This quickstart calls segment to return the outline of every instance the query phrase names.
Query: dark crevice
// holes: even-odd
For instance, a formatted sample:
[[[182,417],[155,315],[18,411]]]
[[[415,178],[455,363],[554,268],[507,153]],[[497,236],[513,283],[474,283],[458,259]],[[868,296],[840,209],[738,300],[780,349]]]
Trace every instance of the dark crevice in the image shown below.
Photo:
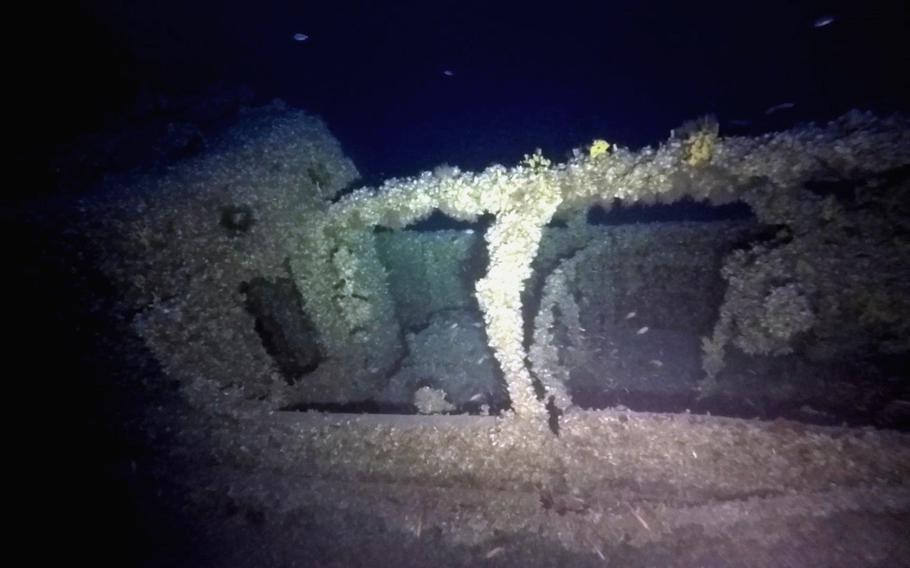
[[[559,418],[563,415],[563,411],[556,406],[554,397],[550,396],[547,401],[546,408],[548,415],[548,424],[550,429],[554,435],[559,436]]]
[[[418,411],[414,405],[405,403],[398,403],[378,402],[374,400],[365,400],[352,402],[304,402],[292,404],[278,409],[282,411],[303,412],[311,411],[329,413],[354,414],[382,414],[405,415],[417,415]],[[480,403],[469,402],[463,405],[454,412],[445,414],[455,414],[482,415]],[[489,415],[496,416],[509,409],[508,406],[490,406]]]
[[[785,419],[819,426],[838,426],[845,425],[853,427],[874,426],[890,428],[906,432],[910,430],[910,417],[906,412],[887,423],[883,423],[881,409],[860,410],[847,406],[831,407],[809,399],[780,401],[758,398],[745,398],[720,395],[701,397],[696,392],[676,393],[659,393],[628,390],[613,391],[583,391],[573,392],[573,399],[579,407],[588,410],[599,410],[611,408],[626,408],[632,411],[677,414],[689,413],[699,415],[710,415],[734,418],[766,420]]]
[[[255,329],[267,353],[272,357],[287,383],[291,386],[304,375],[316,369],[322,359],[315,328],[303,309],[303,299],[293,280],[289,278],[278,278],[273,281],[262,278],[255,278],[239,286],[240,290],[245,296],[245,308],[255,319]]]

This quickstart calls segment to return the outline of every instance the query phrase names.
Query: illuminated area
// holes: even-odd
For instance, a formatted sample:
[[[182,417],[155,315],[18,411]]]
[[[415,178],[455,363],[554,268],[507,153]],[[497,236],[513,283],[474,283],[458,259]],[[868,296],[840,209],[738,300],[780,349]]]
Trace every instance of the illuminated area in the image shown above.
[[[38,391],[12,400],[51,404],[34,449],[38,482],[65,530],[62,547],[99,565],[259,567],[264,566],[901,566],[910,556],[910,122],[890,63],[899,51],[862,8],[753,10],[746,25],[729,8],[608,6],[471,10],[442,1],[439,6],[353,2],[345,8],[288,6],[274,13],[237,6],[98,4],[89,20],[111,35],[81,45],[74,30],[51,35],[63,45],[45,94],[62,84],[87,86],[66,104],[20,113],[30,123],[12,135],[25,149],[33,137],[43,142],[17,165],[33,168],[34,190],[4,210],[22,257],[10,303],[25,316],[11,325],[39,353],[21,380]],[[100,61],[82,78],[65,63]]]
[[[719,138],[710,122],[699,122],[654,148],[586,152],[558,165],[535,153],[514,167],[429,172],[332,198],[356,171],[318,120],[296,110],[260,108],[226,138],[230,143],[165,175],[143,178],[134,192],[80,202],[77,249],[97,251],[100,269],[115,287],[114,304],[163,375],[128,379],[138,389],[171,389],[165,405],[145,408],[133,420],[151,439],[168,433],[150,466],[166,480],[179,468],[173,500],[191,495],[203,512],[223,501],[255,518],[281,519],[290,511],[319,517],[314,543],[346,534],[356,546],[374,546],[392,534],[416,552],[439,542],[470,558],[505,555],[521,564],[540,545],[565,558],[600,558],[622,543],[631,558],[684,553],[695,563],[707,549],[682,544],[690,527],[789,542],[778,518],[809,523],[821,498],[838,519],[904,507],[910,453],[905,436],[836,426],[850,421],[900,428],[901,414],[885,393],[850,407],[838,401],[878,386],[886,393],[886,375],[906,354],[897,274],[904,270],[896,200],[907,193],[910,135],[906,122],[853,112],[825,126],[801,128],[757,138]],[[746,204],[751,214],[722,220],[609,225],[597,222],[629,203],[659,209],[677,200]],[[852,181],[856,202],[820,194],[809,182],[819,176]],[[421,222],[441,210],[451,228],[428,231]],[[312,153],[287,152],[290,140],[308,140]],[[208,539],[221,540],[237,518],[229,516]],[[879,272],[845,272],[865,259],[880,267]],[[648,414],[649,403],[674,413]],[[514,548],[533,535],[532,549]],[[710,409],[741,418],[711,417]],[[267,153],[281,169],[260,161]]]

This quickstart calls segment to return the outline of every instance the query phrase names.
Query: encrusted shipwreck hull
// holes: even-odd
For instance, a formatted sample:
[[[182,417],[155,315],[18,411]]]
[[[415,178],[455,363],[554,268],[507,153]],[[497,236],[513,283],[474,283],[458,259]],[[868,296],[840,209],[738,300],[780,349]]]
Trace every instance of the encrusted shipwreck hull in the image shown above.
[[[910,134],[906,120],[853,113],[822,127],[811,126],[755,138],[721,138],[710,121],[681,130],[660,147],[633,151],[598,142],[558,166],[536,153],[514,168],[495,166],[476,174],[449,168],[336,197],[357,175],[323,125],[305,114],[273,108],[253,111],[204,156],[80,203],[61,217],[59,250],[92,312],[107,310],[109,330],[99,347],[125,361],[111,388],[130,393],[123,426],[147,451],[133,461],[161,512],[194,546],[159,551],[164,560],[180,553],[202,565],[268,566],[432,565],[795,566],[893,566],[910,564],[910,437],[893,431],[675,414],[579,409],[578,393],[643,385],[659,391],[675,376],[689,393],[718,393],[783,357],[790,362],[778,374],[816,378],[850,360],[882,388],[881,401],[899,398],[891,371],[907,354],[907,245],[900,218],[887,219],[907,192]],[[594,227],[585,221],[591,205],[673,203],[682,198],[749,205],[754,218],[702,227],[684,224],[649,233],[646,228]],[[452,407],[477,413],[446,416],[335,414],[311,411],[366,403],[409,411],[416,390],[447,391]],[[436,211],[477,228],[423,234],[405,229]],[[852,200],[806,190],[809,183],[853,183]],[[656,338],[674,342],[663,356],[632,343]],[[698,288],[679,295],[669,290],[683,281]]]
[[[588,565],[759,566],[788,565],[823,566],[904,565],[910,548],[904,533],[910,516],[910,492],[905,482],[910,464],[910,447],[905,436],[873,431],[812,427],[786,422],[767,423],[690,415],[661,415],[615,411],[572,411],[565,417],[559,438],[524,421],[472,416],[403,416],[278,413],[250,423],[235,443],[247,448],[239,462],[223,463],[205,473],[204,509],[216,515],[225,499],[263,520],[254,524],[241,517],[208,524],[207,543],[224,553],[225,565],[253,564],[256,557],[279,563],[298,557],[324,565],[368,565],[377,553],[397,565]]]

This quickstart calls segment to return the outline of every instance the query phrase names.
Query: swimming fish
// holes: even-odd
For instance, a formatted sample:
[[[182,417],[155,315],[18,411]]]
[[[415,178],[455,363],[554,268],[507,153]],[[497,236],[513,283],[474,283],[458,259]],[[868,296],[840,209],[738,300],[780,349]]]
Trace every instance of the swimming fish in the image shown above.
[[[301,33],[296,33],[293,35],[293,39],[298,42],[302,42],[306,41],[310,38],[307,34]]]
[[[811,24],[813,28],[821,28],[827,26],[831,24],[835,21],[834,17],[830,15],[823,15],[813,20],[812,24]]]
[[[779,111],[788,110],[793,108],[797,105],[792,102],[784,102],[770,107],[765,111],[765,115],[770,115],[774,113]]]
[[[485,557],[486,559],[490,559],[495,557],[504,552],[505,548],[500,546],[493,549],[486,553]]]

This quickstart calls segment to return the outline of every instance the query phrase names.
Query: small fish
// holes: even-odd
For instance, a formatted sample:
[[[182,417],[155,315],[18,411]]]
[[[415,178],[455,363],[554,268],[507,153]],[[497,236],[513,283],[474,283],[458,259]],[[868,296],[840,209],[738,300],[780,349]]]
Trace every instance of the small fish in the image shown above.
[[[484,396],[484,394],[482,393],[478,393],[474,395],[468,400],[472,401],[476,401],[481,400]]]
[[[650,363],[655,366],[659,368],[661,368],[663,365],[662,361],[661,361],[657,359],[652,359],[654,360],[650,360]]]
[[[796,104],[792,102],[784,102],[770,107],[765,111],[765,115],[770,115],[780,111],[787,110],[794,108]]]
[[[633,509],[631,505],[627,503],[629,509],[632,514],[644,528],[650,532],[651,528],[637,510]]]
[[[468,235],[474,234],[474,230],[469,228],[470,229],[465,229],[464,232],[466,234],[470,234]]]
[[[638,329],[636,333],[639,335],[642,335],[648,332],[649,331],[649,327],[648,326],[644,326],[639,329]]]
[[[834,17],[830,15],[823,15],[813,20],[811,26],[814,28],[820,28],[825,27],[831,24],[835,21]]]
[[[453,71],[449,69],[444,69],[442,72],[443,75],[447,77],[454,77],[455,74],[454,71]]]
[[[307,34],[301,33],[296,33],[293,35],[293,39],[298,42],[302,42],[306,41],[310,38]]]
[[[625,317],[626,320],[634,318],[638,314],[634,311],[630,311]]]
[[[458,327],[458,323],[456,322],[454,323],[452,323],[449,327],[449,329],[454,329]]]
[[[485,556],[486,559],[490,559],[500,554],[505,551],[504,547],[499,546],[493,549],[488,552]]]

